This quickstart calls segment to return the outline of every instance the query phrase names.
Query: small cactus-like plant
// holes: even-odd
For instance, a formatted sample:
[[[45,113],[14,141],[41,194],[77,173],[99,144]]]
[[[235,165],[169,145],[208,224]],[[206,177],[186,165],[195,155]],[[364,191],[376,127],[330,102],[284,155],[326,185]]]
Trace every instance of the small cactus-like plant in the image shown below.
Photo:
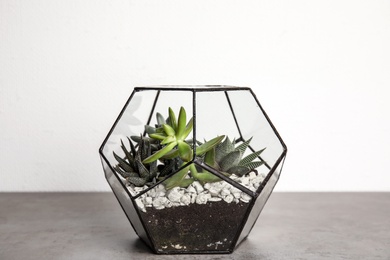
[[[192,139],[186,140],[193,128],[193,117],[186,123],[186,111],[182,106],[177,119],[171,107],[168,110],[169,116],[167,120],[159,113],[156,114],[158,123],[155,127],[145,126],[146,131],[150,137],[159,143],[160,149],[142,161],[145,164],[153,163],[157,160],[163,161],[166,160],[181,160],[182,164],[181,165],[182,169],[169,179],[165,183],[167,189],[179,186],[180,187],[185,187],[191,184],[195,179],[204,182],[210,182],[208,181],[220,179],[209,173],[198,173],[195,169],[194,164],[186,164],[194,158],[193,148],[195,144]],[[218,136],[196,147],[196,152],[195,157],[200,157],[212,149],[223,140],[224,136]]]
[[[169,107],[169,116],[167,120],[164,120],[160,114],[157,114],[157,119],[160,127],[154,129],[153,127],[147,126],[145,127],[150,137],[160,142],[162,148],[154,153],[142,162],[146,164],[153,162],[161,158],[170,159],[178,157],[184,162],[190,162],[193,158],[193,153],[190,141],[186,141],[193,128],[193,117],[186,124],[186,111],[182,106],[177,119],[172,109]],[[202,155],[211,149],[216,145],[221,142],[224,136],[219,136],[201,145],[196,148],[196,156]]]
[[[148,138],[141,137],[138,141],[138,146],[136,147],[128,137],[128,139],[130,146],[130,151],[126,147],[121,139],[121,147],[125,155],[124,158],[120,156],[113,152],[113,154],[118,163],[114,168],[116,171],[118,173],[130,183],[136,186],[150,185],[156,182],[156,178],[160,176],[157,165],[157,161],[147,164],[142,163],[143,160],[152,154],[152,141]]]
[[[227,136],[224,141],[220,143],[213,149],[207,152],[204,159],[205,163],[214,168],[228,175],[234,174],[238,176],[242,176],[247,174],[251,171],[265,163],[261,160],[254,161],[259,158],[260,155],[265,149],[260,150],[252,153],[243,158],[242,158],[251,141],[251,138],[244,142],[236,146],[234,141],[232,142]]]

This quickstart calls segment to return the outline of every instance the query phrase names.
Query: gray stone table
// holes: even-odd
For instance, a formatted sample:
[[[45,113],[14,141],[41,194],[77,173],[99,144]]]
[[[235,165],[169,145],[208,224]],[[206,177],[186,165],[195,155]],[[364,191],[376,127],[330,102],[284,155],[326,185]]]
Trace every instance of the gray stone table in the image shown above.
[[[250,235],[231,255],[154,255],[136,236],[112,193],[0,193],[0,259],[94,259],[197,259],[390,259],[390,193],[274,193],[269,200]]]

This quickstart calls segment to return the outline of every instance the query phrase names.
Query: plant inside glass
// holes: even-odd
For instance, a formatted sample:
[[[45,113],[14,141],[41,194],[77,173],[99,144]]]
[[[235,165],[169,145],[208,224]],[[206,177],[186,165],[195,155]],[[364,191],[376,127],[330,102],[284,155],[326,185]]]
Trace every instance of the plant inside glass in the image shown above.
[[[192,117],[187,121],[187,110],[181,106],[177,117],[173,108],[167,106],[167,118],[159,112],[155,113],[155,124],[147,123],[139,134],[120,139],[120,151],[112,151],[112,156],[115,160],[108,161],[102,156],[107,179],[138,235],[157,253],[230,253],[248,235],[273,188],[279,176],[286,149],[279,136],[276,138],[281,144],[280,156],[272,168],[262,155],[266,147],[256,150],[250,145],[254,136],[245,138],[238,126],[239,137],[231,139],[227,133],[214,136],[197,138],[196,132],[199,113],[192,112]],[[191,88],[183,90],[190,90],[195,103],[197,91],[222,91],[230,103],[229,91],[243,90],[239,88],[205,88]],[[154,111],[160,92],[167,89],[158,89],[152,111]],[[125,194],[118,191],[118,180],[125,188]],[[231,105],[230,107],[236,126],[238,121]],[[210,120],[210,127],[214,127],[216,122]],[[102,145],[101,152],[104,156],[104,145],[108,140]],[[151,114],[147,121],[151,122]],[[168,90],[175,91],[176,87]]]

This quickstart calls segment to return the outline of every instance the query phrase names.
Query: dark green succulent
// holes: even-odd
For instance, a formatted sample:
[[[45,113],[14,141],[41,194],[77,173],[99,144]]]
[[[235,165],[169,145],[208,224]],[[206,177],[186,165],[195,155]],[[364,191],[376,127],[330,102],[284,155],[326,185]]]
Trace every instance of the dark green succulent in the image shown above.
[[[128,139],[130,146],[130,151],[126,147],[121,139],[121,147],[123,151],[125,156],[121,157],[114,152],[113,154],[118,163],[114,168],[118,174],[120,174],[124,178],[130,183],[136,186],[150,185],[156,182],[156,179],[161,175],[159,171],[157,166],[157,162],[153,162],[148,164],[143,164],[142,161],[146,158],[150,156],[155,148],[153,149],[152,143],[150,139],[141,136],[136,147],[128,137]]]
[[[256,168],[265,163],[261,160],[255,161],[259,156],[265,149],[260,150],[252,153],[243,158],[242,158],[252,139],[251,138],[244,142],[236,146],[234,141],[232,142],[227,136],[224,141],[218,144],[215,148],[211,150],[206,153],[204,159],[205,163],[214,168],[228,175],[234,174],[238,176],[242,176],[245,175]]]

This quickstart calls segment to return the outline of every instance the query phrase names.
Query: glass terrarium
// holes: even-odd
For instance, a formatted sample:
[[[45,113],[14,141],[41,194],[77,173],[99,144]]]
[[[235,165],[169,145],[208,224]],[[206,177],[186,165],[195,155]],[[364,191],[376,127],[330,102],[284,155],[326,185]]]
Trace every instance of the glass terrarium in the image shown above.
[[[250,88],[225,86],[159,86],[157,87],[136,87],[132,93],[100,148],[100,154],[106,178],[121,206],[138,236],[157,254],[197,253],[229,253],[248,236],[266,202],[279,178],[287,150],[286,146]]]

